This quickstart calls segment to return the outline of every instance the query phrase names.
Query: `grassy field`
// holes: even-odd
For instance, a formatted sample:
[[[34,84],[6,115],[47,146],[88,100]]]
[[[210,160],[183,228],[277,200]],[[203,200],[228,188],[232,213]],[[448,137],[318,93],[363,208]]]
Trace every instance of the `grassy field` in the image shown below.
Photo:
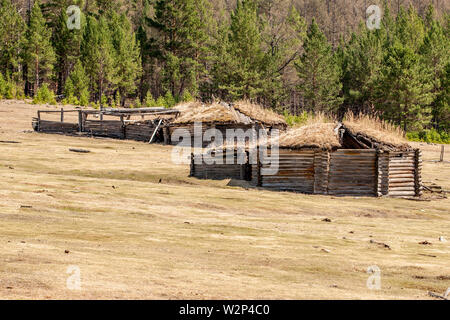
[[[243,188],[230,181],[203,181],[188,177],[190,167],[170,162],[171,147],[126,141],[40,134],[31,131],[31,119],[40,107],[12,101],[2,101],[0,105],[0,141],[15,140],[18,144],[0,143],[0,299],[261,299],[429,299],[428,291],[444,294],[450,286],[450,200],[416,201],[402,199],[342,198],[273,192]],[[437,183],[450,191],[450,163],[431,162],[439,157],[439,146],[424,145],[424,181]],[[69,290],[66,285],[68,266],[77,266],[81,273],[81,290]],[[371,290],[367,288],[368,267],[377,265],[381,271],[381,290]],[[68,148],[84,148],[92,151],[88,154],[71,153]],[[444,236],[449,242],[439,242],[439,236]],[[418,244],[427,240],[431,245]],[[379,243],[389,244],[389,249]]]

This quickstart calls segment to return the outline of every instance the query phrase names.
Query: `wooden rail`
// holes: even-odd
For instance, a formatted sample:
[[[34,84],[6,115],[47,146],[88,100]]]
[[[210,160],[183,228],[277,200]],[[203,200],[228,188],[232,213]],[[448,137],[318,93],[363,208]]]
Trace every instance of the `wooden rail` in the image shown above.
[[[37,132],[60,133],[66,134],[85,133],[94,136],[98,136],[141,141],[152,141],[157,139],[166,143],[170,143],[168,128],[162,116],[176,116],[180,113],[177,109],[153,108],[127,109],[106,109],[96,110],[66,109],[62,108],[59,110],[37,110],[37,118],[33,118],[33,127]],[[51,121],[42,119],[44,114],[59,114],[61,115],[59,121]],[[77,121],[67,122],[66,113],[78,113],[78,117]],[[139,120],[129,120],[134,115],[142,118]],[[112,117],[113,120],[104,119],[104,116]],[[145,117],[153,117],[154,120],[145,119]]]

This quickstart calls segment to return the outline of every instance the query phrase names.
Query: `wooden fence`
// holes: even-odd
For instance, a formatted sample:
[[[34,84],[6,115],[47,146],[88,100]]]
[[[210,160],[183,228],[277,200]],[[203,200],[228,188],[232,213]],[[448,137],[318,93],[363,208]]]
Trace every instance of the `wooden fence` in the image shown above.
[[[77,133],[95,136],[151,142],[149,140],[170,143],[170,137],[167,125],[167,119],[178,114],[178,110],[169,110],[161,108],[121,109],[83,110],[64,110],[63,108],[59,110],[41,110],[37,112],[37,117],[33,119],[32,125],[35,131],[50,133],[73,134]],[[58,115],[58,120],[49,120],[43,119],[43,115],[54,115]],[[68,121],[67,115],[77,114]],[[140,119],[132,120],[131,117],[136,117]]]

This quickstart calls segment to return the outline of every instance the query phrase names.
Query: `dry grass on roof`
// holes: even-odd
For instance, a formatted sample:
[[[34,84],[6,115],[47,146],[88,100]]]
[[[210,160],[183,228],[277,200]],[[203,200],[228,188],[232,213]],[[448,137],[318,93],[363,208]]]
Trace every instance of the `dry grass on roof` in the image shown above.
[[[193,105],[193,107],[181,113],[181,115],[173,122],[176,124],[185,124],[197,122],[208,123],[237,123],[238,119],[236,117],[228,108],[220,104],[214,103],[213,104],[204,106],[200,105]]]
[[[352,113],[347,113],[344,118],[343,124],[354,136],[361,135],[373,141],[383,144],[388,144],[400,148],[411,148],[404,136],[404,132],[398,127],[380,119],[378,117],[366,115],[355,115]]]
[[[252,103],[248,101],[239,101],[233,105],[234,108],[243,114],[254,120],[258,121],[265,124],[274,125],[286,125],[286,122],[283,116],[280,115],[273,111],[263,107],[257,104]]]
[[[332,149],[341,147],[339,139],[339,135],[336,131],[337,125],[336,123],[329,123],[319,122],[311,124],[305,126],[291,129],[279,136],[279,147],[284,148],[300,149],[303,148],[317,148],[330,150]]]
[[[181,112],[185,112],[193,109],[202,107],[204,105],[202,102],[198,101],[193,101],[189,102],[182,102],[176,105],[176,106],[172,108]]]

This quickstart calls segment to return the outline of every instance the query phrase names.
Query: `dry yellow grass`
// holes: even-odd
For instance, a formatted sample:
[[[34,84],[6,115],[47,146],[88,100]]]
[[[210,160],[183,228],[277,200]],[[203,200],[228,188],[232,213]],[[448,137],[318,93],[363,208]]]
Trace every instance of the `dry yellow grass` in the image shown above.
[[[338,133],[336,131],[337,123],[326,123],[318,122],[313,124],[291,129],[279,136],[279,146],[283,148],[319,148],[328,149],[337,148],[341,146]]]
[[[371,137],[373,139],[380,142],[384,142],[400,148],[408,148],[408,141],[404,138],[405,134],[398,126],[393,125],[374,116],[359,114],[361,115],[355,115],[352,113],[347,113],[343,122],[346,127],[355,135],[360,134]]]
[[[237,187],[231,181],[202,181],[188,177],[189,167],[170,163],[171,147],[126,141],[72,137],[31,133],[31,118],[39,107],[18,102],[0,102],[0,140],[15,140],[21,144],[0,144],[0,299],[99,299],[103,298],[172,299],[303,299],[428,299],[427,290],[442,294],[450,285],[450,243],[438,242],[439,235],[450,241],[449,200],[418,202],[399,199],[339,198],[275,192]],[[425,162],[423,179],[449,187],[450,164]],[[67,269],[72,264],[81,269],[81,291],[71,291],[66,288]],[[369,290],[366,286],[368,266],[380,266],[382,286],[380,291]],[[434,146],[423,146],[426,161],[437,158]],[[68,148],[82,148],[91,150],[90,154],[69,153]],[[390,244],[392,251],[373,244],[369,240]],[[425,246],[418,243],[426,240],[433,244]],[[332,223],[322,221],[326,216]]]
[[[180,116],[173,122],[176,124],[185,124],[197,122],[210,123],[220,122],[225,123],[237,123],[239,119],[226,107],[218,103],[214,103],[210,105],[206,105],[194,104],[187,108],[183,109]]]
[[[249,117],[260,122],[265,124],[276,125],[287,125],[284,117],[278,114],[271,110],[265,108],[252,102],[243,100],[244,101],[239,101],[234,104],[233,107],[240,112]]]

